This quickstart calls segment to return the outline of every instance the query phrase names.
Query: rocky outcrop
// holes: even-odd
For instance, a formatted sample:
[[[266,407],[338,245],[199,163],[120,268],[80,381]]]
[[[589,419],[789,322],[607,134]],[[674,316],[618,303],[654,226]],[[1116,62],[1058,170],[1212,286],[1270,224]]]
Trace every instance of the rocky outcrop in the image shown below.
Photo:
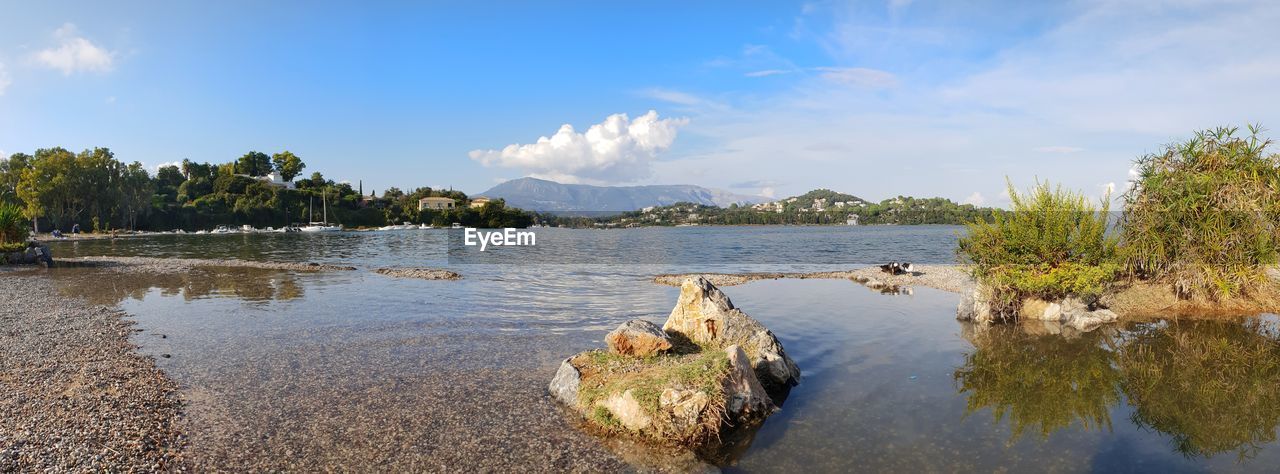
[[[769,383],[788,388],[799,381],[800,371],[784,351],[779,341],[761,324],[735,308],[729,298],[703,278],[691,278],[683,284],[680,299],[663,328],[641,320],[628,321],[605,337],[610,351],[597,350],[580,353],[563,361],[548,387],[550,395],[605,431],[664,441],[677,440],[699,447],[714,446],[728,434],[757,427],[762,420],[776,411],[787,391],[768,392]]]
[[[683,336],[696,343],[725,347],[738,344],[745,351],[757,375],[763,382],[777,386],[793,386],[799,382],[800,372],[793,360],[786,354],[777,338],[760,323],[734,307],[726,295],[704,278],[696,277],[684,280],[679,298],[663,328],[667,332]]]
[[[616,354],[640,357],[648,357],[673,348],[670,336],[659,327],[647,321],[641,320],[631,320],[624,323],[605,337],[605,341],[610,351]]]
[[[17,264],[41,264],[51,269],[54,265],[52,257],[52,253],[47,245],[36,241],[32,241],[28,243],[26,248],[20,251],[0,254],[0,263]]]
[[[1037,322],[1053,326],[1061,326],[1083,332],[1090,331],[1104,324],[1118,320],[1118,316],[1107,308],[1098,307],[1097,303],[1090,304],[1078,298],[1068,297],[1061,300],[1049,301],[1038,298],[1030,297],[1022,300],[1016,307],[1016,317],[1019,322],[1025,324]],[[984,324],[998,322],[1004,320],[996,315],[991,306],[990,290],[978,284],[971,292],[963,295],[957,311],[957,319]]]

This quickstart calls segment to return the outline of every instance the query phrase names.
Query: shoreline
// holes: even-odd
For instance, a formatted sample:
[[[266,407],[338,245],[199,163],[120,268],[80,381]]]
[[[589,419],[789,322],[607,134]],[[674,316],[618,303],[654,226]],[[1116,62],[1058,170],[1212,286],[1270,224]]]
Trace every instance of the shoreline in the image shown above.
[[[157,367],[153,358],[141,355],[128,336],[138,330],[118,309],[89,304],[81,299],[60,295],[50,278],[16,271],[0,279],[0,292],[13,297],[0,310],[0,348],[0,414],[0,471],[183,471],[188,464],[183,453],[186,440],[178,428],[183,404],[176,383]]]
[[[892,275],[884,272],[874,266],[838,271],[802,272],[762,272],[659,274],[651,280],[658,284],[678,287],[685,278],[697,276],[701,276],[717,286],[734,286],[761,280],[794,279],[838,279],[851,280],[872,288],[922,286],[954,293],[962,293],[971,289],[975,283],[966,271],[967,267],[956,264],[944,265],[915,265],[916,271],[908,274]]]

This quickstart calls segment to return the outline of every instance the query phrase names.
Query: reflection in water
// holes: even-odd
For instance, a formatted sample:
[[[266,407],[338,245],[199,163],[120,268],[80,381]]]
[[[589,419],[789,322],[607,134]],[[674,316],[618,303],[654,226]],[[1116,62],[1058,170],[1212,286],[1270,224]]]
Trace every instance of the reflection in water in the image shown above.
[[[74,284],[60,286],[62,293],[84,298],[94,304],[115,305],[126,299],[142,299],[151,289],[158,289],[163,296],[181,296],[187,301],[219,296],[233,297],[252,302],[281,301],[301,298],[304,294],[304,289],[293,274],[284,271],[249,268],[196,267],[184,273],[161,274],[141,273],[98,278],[93,285]],[[50,275],[54,278],[68,280],[78,278],[89,269],[79,271],[64,270]]]
[[[1135,408],[1131,418],[1137,425],[1171,435],[1174,449],[1188,457],[1207,457],[1219,453],[1234,451],[1241,458],[1253,457],[1262,446],[1276,441],[1276,429],[1280,422],[1280,331],[1274,323],[1259,319],[1242,322],[1204,322],[1142,325],[1131,332],[1118,357],[1124,377],[1124,391]]]
[[[990,406],[997,421],[1008,418],[1012,429],[1012,437],[1016,439],[1029,427],[1044,437],[1078,420],[1086,429],[1111,429],[1109,408],[1120,401],[1119,372],[1114,365],[1113,336],[1101,330],[1073,338],[1050,335],[1029,334],[1014,326],[996,326],[977,333],[966,331],[968,338],[978,349],[965,355],[963,365],[953,373],[959,392],[968,394],[966,415]]]
[[[1008,418],[1015,440],[1027,429],[1035,429],[1043,438],[1078,421],[1086,429],[1112,429],[1111,411],[1125,396],[1133,410],[1129,418],[1136,425],[1171,437],[1174,450],[1188,458],[1209,457],[1222,452],[1235,452],[1240,459],[1248,458],[1276,440],[1276,429],[1280,422],[1280,330],[1274,320],[1256,318],[1240,322],[1163,322],[1135,324],[1125,329],[1108,328],[1064,338],[1060,335],[1037,335],[1018,326],[962,327],[964,335],[975,347],[953,374],[959,392],[968,396],[966,415],[990,407],[997,421]]]

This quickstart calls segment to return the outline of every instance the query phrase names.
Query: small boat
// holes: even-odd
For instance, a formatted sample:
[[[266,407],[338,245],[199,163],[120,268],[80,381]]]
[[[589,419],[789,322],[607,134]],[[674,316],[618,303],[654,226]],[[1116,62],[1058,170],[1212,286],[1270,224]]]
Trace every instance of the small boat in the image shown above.
[[[252,233],[256,231],[253,226],[246,224],[241,226],[240,231],[244,233]]]
[[[428,224],[423,223],[417,228],[423,230],[434,229],[434,227]]]
[[[229,234],[233,232],[226,226],[218,226],[213,230],[208,232],[211,234]]]
[[[343,230],[341,225],[332,225],[327,222],[327,196],[322,194],[323,214],[324,221],[319,222],[311,221],[309,225],[300,228],[300,232],[306,232],[310,233],[317,232],[334,232]]]
[[[462,227],[460,223],[455,222],[451,224],[451,228],[454,229],[461,229]]]
[[[198,230],[193,233],[198,234],[207,234],[208,232],[209,231],[202,230]]]

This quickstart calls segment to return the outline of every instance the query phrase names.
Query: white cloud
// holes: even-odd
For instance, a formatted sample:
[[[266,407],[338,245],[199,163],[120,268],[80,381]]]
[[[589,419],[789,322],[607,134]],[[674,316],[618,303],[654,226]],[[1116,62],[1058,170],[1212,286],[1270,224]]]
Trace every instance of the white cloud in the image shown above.
[[[4,63],[0,63],[0,96],[3,96],[8,86],[12,84],[10,76],[6,70]]]
[[[767,69],[761,70],[748,72],[744,74],[747,77],[766,77],[770,76],[788,74],[794,71],[789,70],[774,69]]]
[[[655,88],[644,91],[643,95],[656,99],[674,104],[690,106],[708,103],[708,101],[695,95],[679,91],[658,88]]]
[[[864,68],[822,67],[815,69],[821,72],[821,78],[840,84],[865,88],[880,89],[894,87],[898,82],[896,76],[888,72],[874,69]]]
[[[975,206],[981,206],[985,204],[986,200],[983,195],[979,192],[975,191],[964,200],[962,204],[971,204]]]
[[[1068,146],[1043,146],[1032,149],[1034,151],[1043,153],[1066,154],[1075,153],[1083,151],[1084,148]]]
[[[79,35],[76,26],[70,23],[65,24],[54,31],[54,37],[59,42],[57,46],[42,50],[35,53],[34,58],[39,64],[62,71],[63,75],[70,75],[77,72],[92,72],[103,73],[112,70],[114,59],[114,53],[94,44],[87,39]]]
[[[163,162],[158,164],[154,166],[153,170],[153,174],[158,173],[160,169],[169,166],[173,166],[177,167],[181,170],[182,165],[182,161],[174,161],[170,162]]]
[[[775,189],[772,187],[765,187],[760,190],[759,195],[769,198],[774,198],[776,193]]]
[[[469,153],[470,158],[488,167],[504,167],[521,169],[532,176],[564,182],[600,183],[631,182],[652,175],[652,163],[673,144],[679,128],[689,123],[687,118],[659,118],[656,111],[651,111],[632,120],[624,113],[610,115],[601,123],[593,125],[584,133],[578,133],[571,124],[563,124],[552,137],[542,136],[533,144],[511,144],[500,150],[474,150]]]

